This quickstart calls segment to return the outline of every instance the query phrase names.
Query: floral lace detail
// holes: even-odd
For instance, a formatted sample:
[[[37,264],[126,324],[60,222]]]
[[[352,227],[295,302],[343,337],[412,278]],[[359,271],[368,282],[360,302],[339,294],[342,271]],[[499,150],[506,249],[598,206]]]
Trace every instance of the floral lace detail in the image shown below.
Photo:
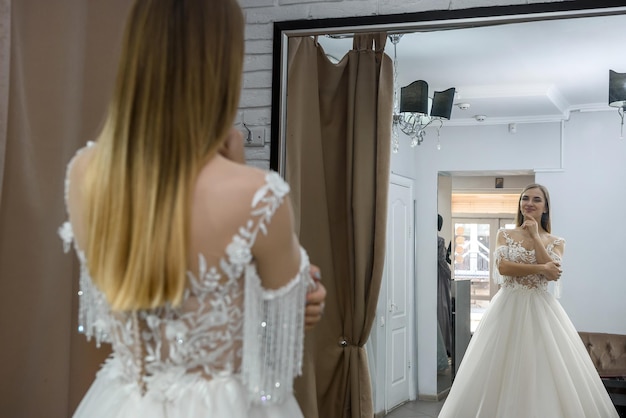
[[[505,288],[520,290],[547,291],[548,287],[548,280],[541,274],[535,274],[524,276],[506,276],[500,275],[498,269],[500,261],[504,260],[528,264],[536,264],[536,257],[534,249],[530,250],[523,246],[523,240],[518,241],[512,238],[505,230],[501,230],[507,245],[501,245],[497,247],[494,253],[494,279]],[[553,250],[557,245],[563,245],[564,240],[560,238],[556,238],[546,246],[546,250],[549,256],[555,261],[561,262],[561,257]]]
[[[164,382],[205,380],[240,373],[242,362],[247,364],[247,373],[244,378],[248,384],[252,401],[264,403],[279,401],[292,390],[293,378],[301,372],[304,319],[304,303],[308,281],[308,259],[303,249],[299,273],[287,285],[277,290],[266,290],[261,287],[251,250],[259,232],[267,234],[267,227],[290,188],[277,173],[270,172],[266,175],[265,184],[253,195],[251,217],[232,239],[219,262],[219,267],[208,265],[204,255],[198,254],[198,273],[187,272],[188,284],[184,292],[182,305],[174,307],[167,305],[158,308],[133,312],[112,312],[104,296],[95,286],[89,276],[86,259],[74,241],[74,246],[81,264],[79,300],[79,330],[89,339],[94,337],[98,345],[102,342],[111,342],[114,354],[110,363],[127,382],[136,382],[145,391],[157,391],[166,399],[169,385]],[[72,225],[66,221],[58,231],[67,252],[73,240]],[[274,365],[269,371],[266,367],[268,361]],[[70,182],[66,180],[66,199]],[[271,358],[279,354],[283,358]]]

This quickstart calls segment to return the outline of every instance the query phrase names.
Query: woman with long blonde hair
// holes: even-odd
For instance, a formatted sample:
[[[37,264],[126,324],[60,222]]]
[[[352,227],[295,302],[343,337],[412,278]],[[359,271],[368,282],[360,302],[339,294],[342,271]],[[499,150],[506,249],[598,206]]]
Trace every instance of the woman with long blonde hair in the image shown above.
[[[136,0],[128,18],[114,92],[103,129],[95,142],[79,151],[67,167],[66,196],[69,219],[59,231],[67,247],[73,243],[81,263],[79,329],[89,339],[112,344],[113,352],[75,412],[75,417],[227,417],[297,417],[302,415],[292,395],[293,377],[300,373],[306,292],[310,282],[308,258],[294,234],[287,184],[276,174],[262,171],[227,159],[231,145],[242,139],[233,128],[240,93],[244,50],[244,19],[236,0]]]

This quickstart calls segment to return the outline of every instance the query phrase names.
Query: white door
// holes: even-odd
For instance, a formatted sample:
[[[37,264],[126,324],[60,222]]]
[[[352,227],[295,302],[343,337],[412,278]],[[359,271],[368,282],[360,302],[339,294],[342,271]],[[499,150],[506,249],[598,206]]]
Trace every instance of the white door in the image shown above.
[[[410,395],[411,359],[411,336],[413,296],[413,200],[412,181],[392,174],[389,192],[389,208],[388,206],[386,269],[387,280],[386,347],[386,409],[390,410],[396,406],[409,400]]]

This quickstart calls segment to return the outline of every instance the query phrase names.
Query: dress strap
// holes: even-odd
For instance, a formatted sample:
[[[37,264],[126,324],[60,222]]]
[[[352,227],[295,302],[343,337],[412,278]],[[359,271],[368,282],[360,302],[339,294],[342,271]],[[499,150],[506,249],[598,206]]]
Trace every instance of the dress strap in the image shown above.
[[[288,184],[282,179],[278,173],[271,171],[265,175],[265,184],[258,189],[254,195],[251,204],[251,215],[252,219],[249,221],[247,226],[240,231],[244,237],[248,239],[249,247],[253,246],[258,232],[260,231],[264,234],[267,234],[267,228],[273,216],[278,208],[283,202],[284,197],[289,193],[290,189]],[[244,231],[248,230],[249,234]]]

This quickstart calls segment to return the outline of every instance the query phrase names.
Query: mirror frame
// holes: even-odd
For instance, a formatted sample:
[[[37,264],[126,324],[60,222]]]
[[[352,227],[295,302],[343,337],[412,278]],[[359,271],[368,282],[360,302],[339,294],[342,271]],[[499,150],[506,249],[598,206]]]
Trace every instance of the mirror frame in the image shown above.
[[[277,171],[284,176],[285,160],[285,151],[286,97],[287,49],[289,37],[296,36],[308,36],[324,34],[357,33],[384,30],[391,32],[407,32],[432,31],[548,20],[625,14],[624,4],[617,0],[573,0],[521,5],[506,5],[450,10],[439,10],[400,14],[287,21],[274,22],[272,69],[271,129],[270,134],[270,169]]]

